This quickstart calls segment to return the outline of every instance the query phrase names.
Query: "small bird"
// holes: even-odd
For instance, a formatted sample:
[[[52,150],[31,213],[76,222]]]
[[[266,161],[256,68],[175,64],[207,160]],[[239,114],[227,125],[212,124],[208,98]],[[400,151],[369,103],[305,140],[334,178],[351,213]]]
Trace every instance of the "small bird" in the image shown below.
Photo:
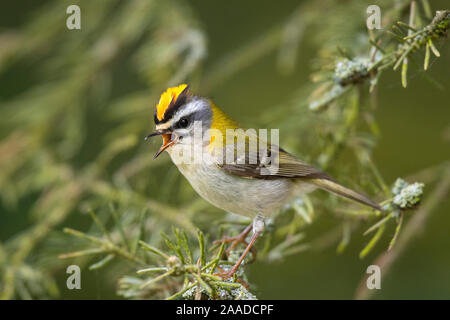
[[[382,212],[381,206],[362,194],[341,185],[325,173],[309,165],[275,145],[268,143],[258,135],[251,134],[241,128],[209,99],[192,94],[188,85],[183,84],[167,89],[161,96],[154,115],[156,131],[146,136],[146,140],[151,137],[161,135],[164,143],[154,157],[158,157],[164,151],[168,152],[172,160],[199,195],[217,207],[232,213],[252,218],[253,222],[237,237],[228,239],[233,239],[231,246],[235,246],[240,242],[244,242],[247,235],[252,230],[253,234],[245,250],[234,266],[227,272],[220,274],[224,279],[233,276],[258,237],[263,232],[265,219],[275,213],[294,198],[318,188],[352,200]],[[251,141],[256,141],[257,148],[251,148]],[[233,139],[228,139],[230,131],[234,133]]]

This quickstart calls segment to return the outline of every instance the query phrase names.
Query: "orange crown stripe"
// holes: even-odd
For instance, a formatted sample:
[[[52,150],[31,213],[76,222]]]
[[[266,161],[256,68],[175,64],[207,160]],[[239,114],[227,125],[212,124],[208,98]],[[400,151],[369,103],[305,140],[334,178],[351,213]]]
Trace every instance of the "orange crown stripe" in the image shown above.
[[[185,90],[188,85],[186,84],[181,84],[181,85],[174,87],[168,88],[161,96],[159,102],[156,107],[156,115],[158,120],[162,120],[164,118],[164,114],[173,101],[173,104],[177,99],[180,94]]]

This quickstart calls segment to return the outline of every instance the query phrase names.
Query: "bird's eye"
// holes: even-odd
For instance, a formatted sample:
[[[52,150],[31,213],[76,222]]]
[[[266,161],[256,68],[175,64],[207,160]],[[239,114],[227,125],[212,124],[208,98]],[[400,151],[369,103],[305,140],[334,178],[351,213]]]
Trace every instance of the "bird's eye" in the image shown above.
[[[187,128],[189,124],[189,120],[186,118],[181,118],[178,122],[178,126],[181,128]]]

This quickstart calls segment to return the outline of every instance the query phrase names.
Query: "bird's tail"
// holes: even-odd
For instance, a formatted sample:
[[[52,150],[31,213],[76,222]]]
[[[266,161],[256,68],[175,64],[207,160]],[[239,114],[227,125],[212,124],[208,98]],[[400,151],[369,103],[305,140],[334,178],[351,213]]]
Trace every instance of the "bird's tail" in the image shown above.
[[[373,208],[380,211],[384,211],[379,204],[373,201],[366,196],[343,186],[331,180],[322,178],[315,178],[308,181],[316,186],[320,188],[338,195],[355,201]]]

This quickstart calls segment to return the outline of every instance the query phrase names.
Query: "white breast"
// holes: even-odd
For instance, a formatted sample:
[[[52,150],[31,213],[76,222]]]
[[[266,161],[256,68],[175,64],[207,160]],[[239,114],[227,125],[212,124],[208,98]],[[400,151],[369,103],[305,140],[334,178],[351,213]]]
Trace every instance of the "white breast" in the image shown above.
[[[232,213],[247,216],[252,218],[258,214],[269,217],[278,210],[291,199],[296,188],[296,183],[288,179],[281,179],[269,180],[244,178],[228,174],[211,161],[211,162],[206,161],[192,164],[178,163],[173,158],[174,153],[172,149],[169,153],[180,171],[188,180],[194,189],[205,199],[217,207]]]

